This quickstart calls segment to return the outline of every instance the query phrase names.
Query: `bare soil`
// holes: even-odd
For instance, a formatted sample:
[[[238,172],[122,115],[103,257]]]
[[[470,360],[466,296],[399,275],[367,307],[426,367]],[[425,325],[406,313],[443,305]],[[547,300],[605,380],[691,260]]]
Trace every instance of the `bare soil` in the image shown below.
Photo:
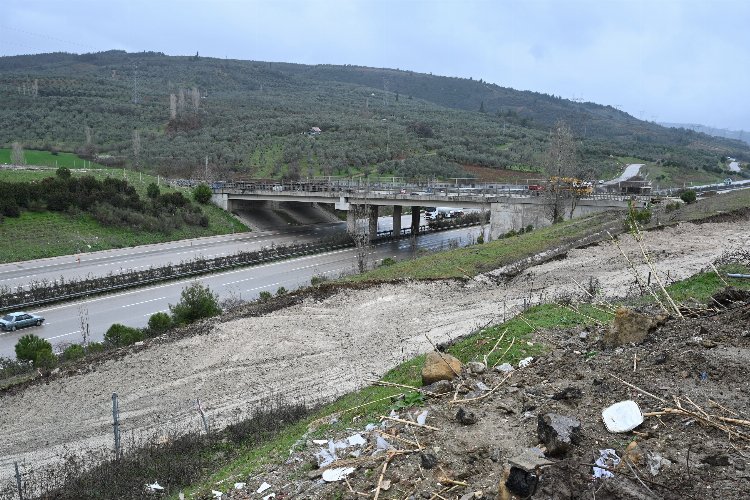
[[[605,243],[569,252],[566,258],[537,266],[500,285],[488,280],[417,282],[379,285],[365,289],[347,288],[321,298],[312,293],[299,302],[263,315],[233,316],[214,326],[205,323],[192,329],[196,334],[152,341],[147,346],[124,351],[103,362],[82,367],[78,373],[55,377],[0,397],[0,470],[12,472],[15,459],[35,466],[54,461],[61,451],[112,445],[111,395],[118,393],[123,433],[150,434],[203,426],[194,404],[199,397],[211,427],[220,427],[248,413],[255,402],[277,393],[312,404],[327,401],[363,386],[402,361],[432,349],[426,335],[436,344],[463,336],[482,325],[511,316],[529,298],[535,303],[563,295],[580,293],[572,278],[584,283],[595,278],[610,298],[631,292],[634,280],[616,244]],[[684,224],[645,234],[645,245],[664,280],[680,280],[700,271],[724,252],[747,248],[750,241],[746,223]],[[568,351],[573,347],[552,337],[538,339],[542,342],[559,346],[556,364],[547,369],[546,380],[573,374],[553,368],[578,358]],[[618,243],[644,276],[648,273],[639,248],[628,235]],[[525,423],[512,413],[504,424],[526,433]],[[695,358],[691,373],[708,370]],[[685,363],[675,353],[675,363]],[[607,391],[615,387],[607,380]],[[712,350],[710,357],[724,351]],[[603,365],[596,370],[613,369]]]

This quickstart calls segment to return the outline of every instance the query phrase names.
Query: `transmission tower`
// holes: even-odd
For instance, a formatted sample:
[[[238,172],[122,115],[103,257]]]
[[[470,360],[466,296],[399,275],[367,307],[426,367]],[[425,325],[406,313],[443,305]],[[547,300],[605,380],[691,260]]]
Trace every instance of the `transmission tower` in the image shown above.
[[[139,102],[138,87],[138,67],[137,63],[134,63],[133,84],[133,90],[132,101],[135,105]]]

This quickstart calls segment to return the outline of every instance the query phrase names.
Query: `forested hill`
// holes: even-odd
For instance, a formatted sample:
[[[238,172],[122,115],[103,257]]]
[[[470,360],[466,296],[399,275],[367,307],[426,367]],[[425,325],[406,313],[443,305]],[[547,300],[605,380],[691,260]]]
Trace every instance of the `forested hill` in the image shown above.
[[[0,146],[17,141],[26,148],[74,151],[119,165],[136,165],[172,175],[189,175],[208,160],[213,176],[240,175],[261,177],[366,174],[457,177],[472,172],[535,172],[541,168],[551,125],[563,119],[577,137],[579,170],[597,176],[616,171],[619,166],[616,157],[634,157],[686,170],[720,173],[722,156],[750,160],[750,146],[739,141],[711,137],[691,130],[666,128],[637,119],[610,106],[574,102],[549,95],[506,88],[478,80],[435,76],[400,70],[348,66],[310,65],[168,56],[155,52],[133,53],[112,51],[79,55],[60,53],[0,58]]]

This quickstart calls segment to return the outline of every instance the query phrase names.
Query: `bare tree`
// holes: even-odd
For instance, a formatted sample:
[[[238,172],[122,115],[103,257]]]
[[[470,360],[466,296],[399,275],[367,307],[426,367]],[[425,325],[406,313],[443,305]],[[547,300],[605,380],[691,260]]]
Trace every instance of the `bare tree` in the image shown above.
[[[367,270],[370,250],[370,236],[368,232],[368,220],[370,212],[370,208],[369,204],[358,205],[352,204],[349,208],[351,217],[353,218],[353,225],[348,228],[350,235],[354,241],[356,250],[355,255],[358,272],[362,273]],[[362,219],[365,219],[365,223],[362,225]]]
[[[92,130],[89,126],[85,126],[84,128],[85,138],[85,145],[89,146],[90,145],[92,144]]]
[[[32,95],[34,98],[38,97],[38,80],[36,79],[34,79],[32,86]]]
[[[11,163],[14,165],[25,165],[25,159],[24,152],[19,142],[15,142],[12,144],[11,155]]]
[[[170,120],[172,120],[176,119],[177,113],[177,98],[176,94],[170,94]]]
[[[549,142],[545,160],[545,169],[550,178],[549,189],[544,193],[547,199],[546,208],[547,216],[554,223],[564,218],[565,205],[569,198],[574,195],[569,179],[575,170],[575,144],[570,127],[563,120],[558,120],[550,134]]]
[[[197,111],[200,105],[200,95],[199,91],[197,87],[193,87],[191,91],[191,98],[194,110],[196,110]]]
[[[178,104],[177,102],[178,113],[182,115],[184,113],[185,103],[185,90],[181,87],[178,92]]]
[[[89,313],[87,308],[79,304],[78,311],[79,319],[80,323],[82,339],[82,344],[85,348],[88,345],[90,337]]]

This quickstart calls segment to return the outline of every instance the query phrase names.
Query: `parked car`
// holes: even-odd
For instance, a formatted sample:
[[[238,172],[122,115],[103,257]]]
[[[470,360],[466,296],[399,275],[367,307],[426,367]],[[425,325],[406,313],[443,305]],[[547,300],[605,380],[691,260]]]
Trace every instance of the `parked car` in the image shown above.
[[[14,331],[17,329],[33,325],[40,326],[45,320],[42,316],[21,312],[12,312],[0,318],[0,327],[5,331]]]

